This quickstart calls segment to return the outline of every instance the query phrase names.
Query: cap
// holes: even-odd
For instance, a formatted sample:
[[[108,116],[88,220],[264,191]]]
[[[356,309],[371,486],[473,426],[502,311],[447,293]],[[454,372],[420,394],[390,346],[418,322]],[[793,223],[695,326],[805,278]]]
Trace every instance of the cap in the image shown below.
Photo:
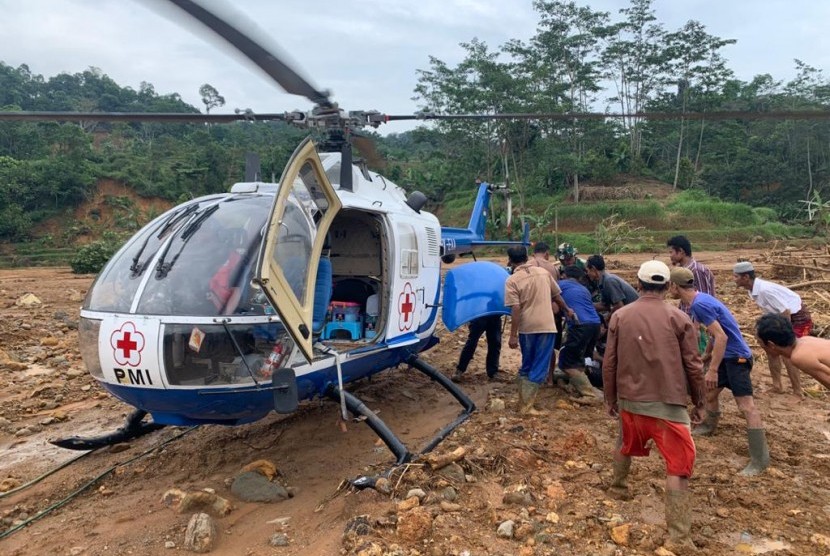
[[[670,280],[679,286],[683,287],[694,286],[694,275],[690,269],[683,267],[673,267],[670,272]]]
[[[734,274],[741,274],[755,271],[751,262],[747,261],[741,261],[736,264],[733,269]]]
[[[643,263],[639,268],[637,276],[642,282],[652,284],[667,284],[670,278],[670,268],[664,263],[657,260],[651,260]]]

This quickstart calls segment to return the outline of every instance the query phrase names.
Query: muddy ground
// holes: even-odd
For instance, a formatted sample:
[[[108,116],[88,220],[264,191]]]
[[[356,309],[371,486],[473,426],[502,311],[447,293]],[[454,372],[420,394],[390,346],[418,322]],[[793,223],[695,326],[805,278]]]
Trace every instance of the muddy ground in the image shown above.
[[[617,427],[599,407],[577,404],[562,389],[544,388],[540,405],[551,410],[549,417],[519,419],[514,412],[516,393],[512,382],[488,383],[483,374],[484,340],[462,385],[480,409],[435,451],[442,455],[463,446],[467,455],[454,467],[438,472],[421,462],[394,471],[388,492],[343,488],[343,479],[385,471],[394,459],[364,423],[349,423],[344,432],[338,424],[338,407],[330,402],[310,402],[289,418],[274,415],[254,424],[231,428],[208,425],[178,437],[184,429],[168,428],[116,448],[94,452],[28,489],[0,497],[0,534],[62,500],[115,465],[148,454],[114,469],[50,514],[0,539],[1,554],[148,555],[184,551],[184,534],[192,512],[179,513],[161,500],[167,489],[211,489],[234,505],[229,514],[215,518],[217,537],[211,555],[324,555],[653,554],[665,536],[663,513],[664,471],[659,454],[635,461],[632,478],[635,499],[622,503],[604,494],[611,473],[610,452]],[[773,465],[763,476],[748,479],[737,475],[748,458],[743,420],[726,392],[722,401],[724,416],[718,435],[698,441],[698,460],[691,486],[694,496],[693,536],[703,556],[737,553],[811,555],[830,555],[830,396],[805,375],[806,399],[773,393],[765,359],[756,348],[757,362],[752,379],[767,428]],[[78,307],[92,279],[62,268],[0,270],[0,491],[7,491],[78,455],[47,444],[50,438],[112,430],[131,409],[108,395],[84,372],[77,344]],[[458,414],[459,405],[418,373],[404,368],[379,375],[351,388],[412,447],[417,447]],[[242,502],[234,497],[228,485],[246,464],[262,459],[272,462],[280,473],[274,480],[292,488],[293,498],[274,504]],[[744,292],[734,290],[730,269],[738,255],[753,260],[765,271],[763,251],[697,254],[716,271],[719,294],[732,309],[748,336],[758,312]],[[452,372],[465,332],[440,331],[441,343],[424,358],[448,374]],[[609,256],[609,269],[629,278],[648,255]],[[519,354],[505,346],[501,366],[511,377],[517,370]],[[418,507],[397,506],[414,487],[425,493]],[[498,527],[509,519],[515,523],[512,539],[497,535]],[[42,302],[29,306],[15,304],[28,292]],[[819,329],[829,320],[814,310]]]

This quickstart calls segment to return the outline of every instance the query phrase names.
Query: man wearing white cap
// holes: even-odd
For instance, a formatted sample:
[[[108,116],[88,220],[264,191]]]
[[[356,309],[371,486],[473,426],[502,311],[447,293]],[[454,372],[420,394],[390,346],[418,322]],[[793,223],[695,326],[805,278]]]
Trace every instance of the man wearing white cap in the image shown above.
[[[670,550],[695,547],[690,537],[691,519],[691,504],[688,482],[693,470],[696,452],[690,429],[690,422],[700,423],[703,417],[705,394],[702,360],[699,353],[697,328],[685,313],[664,301],[670,280],[670,270],[663,262],[652,260],[642,264],[638,272],[641,294],[639,299],[615,311],[610,318],[607,344],[603,365],[604,394],[608,415],[620,417],[621,435],[614,453],[614,477],[608,494],[618,498],[629,497],[627,481],[632,456],[647,456],[650,450],[648,443],[653,441],[666,463],[667,480],[665,505],[669,539],[665,546]],[[691,420],[687,411],[687,399],[690,392],[695,409]]]
[[[765,313],[778,314],[790,319],[796,337],[809,336],[813,323],[810,313],[803,305],[799,295],[786,287],[756,277],[754,268],[751,262],[743,261],[736,264],[733,269],[733,277],[737,286],[748,290],[750,296]],[[767,356],[774,390],[779,393],[784,392],[781,380],[781,356],[763,346]],[[803,399],[799,370],[792,362],[785,358],[783,360],[795,395]]]

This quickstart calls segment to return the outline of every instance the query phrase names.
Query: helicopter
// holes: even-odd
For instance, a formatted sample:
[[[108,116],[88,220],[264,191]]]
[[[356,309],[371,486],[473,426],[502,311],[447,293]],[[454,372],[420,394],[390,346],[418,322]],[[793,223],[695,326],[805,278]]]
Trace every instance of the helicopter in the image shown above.
[[[327,397],[339,401],[343,417],[363,417],[402,464],[414,456],[377,415],[345,388],[347,384],[403,364],[422,372],[448,391],[462,405],[462,412],[427,444],[422,453],[430,450],[475,410],[474,402],[456,385],[419,356],[439,341],[435,334],[440,311],[450,331],[479,316],[508,313],[502,299],[507,270],[493,262],[474,262],[448,271],[442,288],[442,260],[448,262],[481,246],[529,245],[527,225],[520,241],[487,241],[484,235],[491,195],[508,195],[507,187],[480,182],[468,228],[442,228],[436,216],[423,210],[428,198],[416,191],[410,194],[351,155],[353,143],[369,159],[374,149],[357,129],[377,126],[391,118],[375,111],[345,112],[265,48],[199,3],[188,0],[169,1],[228,41],[288,91],[315,102],[313,111],[266,115],[148,114],[0,112],[1,120],[203,121],[278,120],[323,134],[322,142],[308,137],[294,151],[276,183],[262,181],[256,169],[246,171],[246,180],[231,186],[230,191],[189,200],[156,217],[125,242],[97,276],[80,308],[79,349],[88,370],[104,389],[136,409],[118,431],[94,437],[72,437],[52,441],[63,448],[89,450],[135,438],[164,426],[237,425],[254,422],[273,412],[294,413],[302,400]]]
[[[363,417],[402,464],[415,454],[345,385],[404,364],[425,374],[455,397],[463,410],[420,450],[429,451],[476,410],[471,398],[419,355],[437,344],[436,330],[439,314],[450,331],[479,316],[507,313],[502,294],[508,271],[494,263],[477,261],[448,270],[442,284],[442,266],[483,246],[528,245],[528,226],[519,241],[487,241],[483,237],[490,197],[505,194],[509,188],[481,182],[468,228],[443,228],[436,217],[423,209],[428,199],[420,192],[409,193],[352,156],[353,144],[368,159],[374,149],[360,130],[398,121],[604,119],[614,117],[721,119],[746,117],[744,112],[699,113],[575,114],[384,114],[376,110],[345,111],[249,34],[193,0],[167,0],[231,44],[287,92],[307,99],[315,105],[312,110],[264,114],[16,112],[0,111],[0,121],[63,121],[188,122],[281,121],[322,135],[320,142],[308,137],[296,148],[277,183],[263,182],[255,171],[227,192],[190,200],[157,217],[128,240],[98,275],[82,305],[79,329],[80,350],[89,372],[109,393],[136,408],[119,430],[96,437],[59,439],[53,443],[66,448],[88,450],[128,440],[168,425],[239,425],[259,420],[273,411],[292,414],[305,399],[330,398],[341,404],[341,415]],[[751,118],[827,117],[823,112],[752,113]]]

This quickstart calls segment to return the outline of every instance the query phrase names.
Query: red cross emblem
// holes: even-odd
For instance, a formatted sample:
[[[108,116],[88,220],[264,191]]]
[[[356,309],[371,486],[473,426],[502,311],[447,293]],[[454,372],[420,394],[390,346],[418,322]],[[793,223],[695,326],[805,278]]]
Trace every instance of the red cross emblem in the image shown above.
[[[414,322],[414,316],[416,305],[416,297],[411,285],[408,281],[405,285],[403,290],[399,296],[399,302],[398,306],[399,310],[399,320],[398,325],[400,331],[407,331],[411,329]]]
[[[137,331],[134,323],[128,321],[112,333],[110,342],[113,349],[114,359],[119,365],[133,367],[139,367],[141,360],[141,353],[145,346],[145,339],[143,334]]]

